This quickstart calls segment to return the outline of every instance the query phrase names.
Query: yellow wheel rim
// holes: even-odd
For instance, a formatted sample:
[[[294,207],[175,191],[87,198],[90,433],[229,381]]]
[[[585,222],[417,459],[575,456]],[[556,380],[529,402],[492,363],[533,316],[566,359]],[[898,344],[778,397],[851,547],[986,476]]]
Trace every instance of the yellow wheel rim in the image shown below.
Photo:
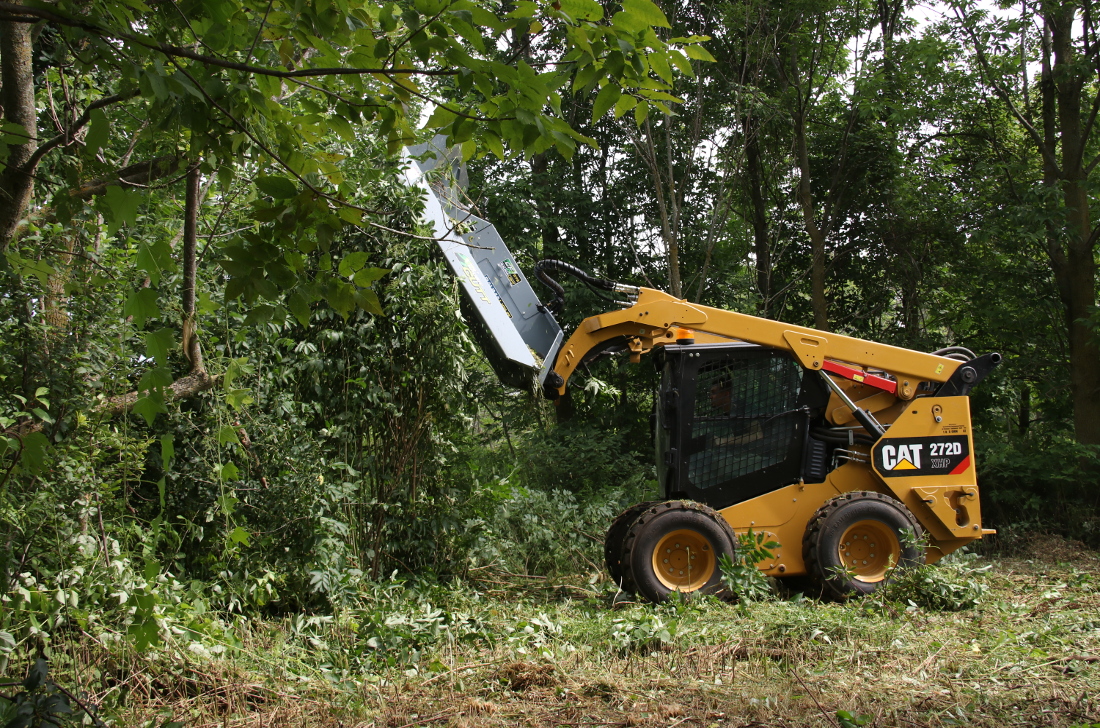
[[[853,524],[844,533],[838,546],[838,555],[847,572],[854,575],[857,580],[869,583],[875,583],[884,580],[889,569],[898,563],[901,555],[901,545],[893,530],[881,522],[874,520],[863,520]]]
[[[672,591],[691,592],[702,588],[714,575],[716,567],[716,556],[710,543],[702,534],[690,529],[681,529],[669,533],[660,540],[652,555],[652,566],[658,580]]]

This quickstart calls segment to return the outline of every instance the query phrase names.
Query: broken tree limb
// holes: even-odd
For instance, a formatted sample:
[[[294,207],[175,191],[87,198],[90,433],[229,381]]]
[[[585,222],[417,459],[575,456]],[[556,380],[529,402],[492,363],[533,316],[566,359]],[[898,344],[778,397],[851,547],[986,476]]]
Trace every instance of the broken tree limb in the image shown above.
[[[165,155],[133,164],[123,168],[111,175],[86,182],[69,192],[71,197],[86,200],[106,192],[107,188],[112,185],[119,185],[123,187],[141,187],[179,171],[181,159],[178,155]]]

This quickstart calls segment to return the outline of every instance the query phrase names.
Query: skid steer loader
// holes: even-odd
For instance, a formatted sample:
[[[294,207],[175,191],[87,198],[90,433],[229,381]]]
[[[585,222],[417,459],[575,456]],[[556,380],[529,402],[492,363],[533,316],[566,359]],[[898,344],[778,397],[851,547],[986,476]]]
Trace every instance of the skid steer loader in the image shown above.
[[[576,368],[606,354],[654,357],[661,374],[654,420],[660,500],[636,504],[611,523],[604,546],[607,570],[620,588],[659,603],[673,592],[719,592],[721,584],[720,558],[736,553],[737,535],[751,530],[780,545],[759,568],[766,574],[838,599],[875,591],[896,569],[933,561],[992,531],[982,527],[968,394],[1002,359],[996,352],[978,356],[960,346],[924,353],[690,303],[663,292],[595,278],[569,263],[548,259],[535,264],[534,275],[554,292],[554,299],[544,306],[492,225],[472,214],[462,200],[460,159],[437,140],[409,151],[408,180],[425,191],[426,210],[446,258],[464,290],[463,309],[500,380],[517,388],[535,381],[547,398],[560,398]],[[622,298],[621,308],[585,318],[567,338],[553,315],[564,303],[564,289],[552,275],[575,275],[588,286]]]

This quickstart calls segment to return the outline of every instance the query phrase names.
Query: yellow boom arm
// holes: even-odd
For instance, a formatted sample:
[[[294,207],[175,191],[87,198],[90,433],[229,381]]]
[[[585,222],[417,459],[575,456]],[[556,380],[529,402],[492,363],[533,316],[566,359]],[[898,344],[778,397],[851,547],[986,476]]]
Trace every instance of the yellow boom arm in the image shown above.
[[[917,384],[922,381],[946,382],[961,364],[958,360],[752,316],[689,303],[657,290],[640,287],[636,303],[628,308],[586,318],[559,350],[553,369],[562,379],[557,392],[564,394],[566,382],[587,353],[610,339],[625,337],[628,341],[633,360],[657,346],[675,342],[675,328],[682,327],[693,329],[699,343],[738,340],[789,351],[808,369],[821,370],[826,360],[842,362],[889,373],[897,379],[897,397],[906,401],[915,397]]]

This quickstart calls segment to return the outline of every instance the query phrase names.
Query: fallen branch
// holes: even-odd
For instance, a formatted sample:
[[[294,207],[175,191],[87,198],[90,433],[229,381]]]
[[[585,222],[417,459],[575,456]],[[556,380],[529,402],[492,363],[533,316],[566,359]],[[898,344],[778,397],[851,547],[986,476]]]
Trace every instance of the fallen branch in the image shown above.
[[[124,188],[133,187],[141,187],[175,173],[179,169],[181,158],[176,155],[165,155],[130,165],[119,170],[110,176],[88,181],[69,192],[70,196],[77,199],[88,200],[105,192],[110,185],[118,185]]]
[[[203,370],[182,377],[163,389],[165,401],[189,398],[213,388],[220,381],[221,375],[211,375]],[[133,391],[107,398],[90,408],[93,414],[113,417],[129,411],[140,397],[140,392]],[[9,437],[23,438],[32,433],[42,431],[43,421],[24,420],[3,431],[3,435]]]

